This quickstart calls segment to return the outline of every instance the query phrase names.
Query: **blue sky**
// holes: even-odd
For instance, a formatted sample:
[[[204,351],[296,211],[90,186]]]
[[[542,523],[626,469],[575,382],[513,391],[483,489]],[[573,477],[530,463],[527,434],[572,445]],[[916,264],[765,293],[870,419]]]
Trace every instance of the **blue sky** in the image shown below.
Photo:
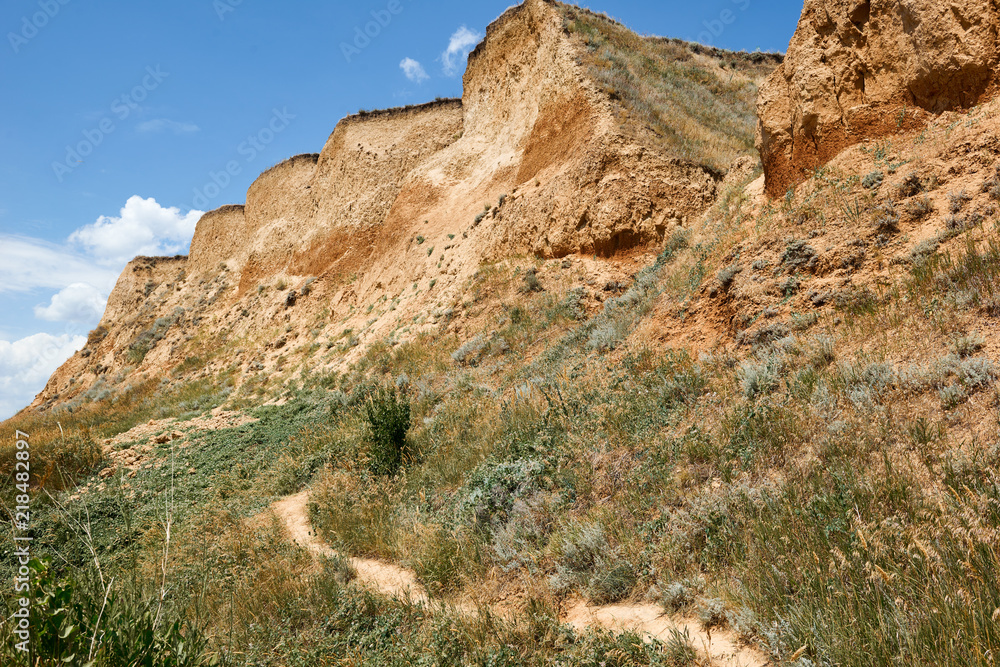
[[[466,54],[508,5],[506,1],[357,0],[349,3],[296,0],[175,0],[164,3],[139,0],[5,0],[0,11],[0,195],[0,308],[0,420],[27,404],[57,366],[82,345],[85,335],[100,319],[106,297],[125,263],[136,254],[184,254],[200,211],[244,201],[246,189],[260,172],[291,155],[319,151],[339,119],[358,110],[390,107],[460,95]],[[596,0],[587,6],[615,17],[640,33],[678,37],[732,49],[784,51],[797,23],[802,0],[707,0],[699,3],[633,0]],[[240,162],[240,173],[229,179],[218,176],[232,160]],[[366,25],[376,37],[354,41]]]

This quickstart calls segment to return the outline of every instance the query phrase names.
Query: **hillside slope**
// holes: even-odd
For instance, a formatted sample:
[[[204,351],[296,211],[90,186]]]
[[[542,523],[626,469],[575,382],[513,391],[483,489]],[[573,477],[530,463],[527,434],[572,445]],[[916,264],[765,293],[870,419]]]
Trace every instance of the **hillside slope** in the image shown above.
[[[39,575],[41,589],[71,588],[81,603],[72,619],[39,609],[86,651],[110,575],[131,605],[107,620],[115,629],[137,627],[154,612],[169,621],[147,633],[167,656],[182,636],[198,657],[245,665],[700,665],[769,660],[772,665],[993,667],[1000,647],[1000,391],[1000,101],[985,95],[968,109],[926,99],[917,126],[887,124],[818,155],[789,153],[788,173],[743,154],[753,137],[752,86],[767,74],[768,58],[633,36],[608,19],[566,6],[532,0],[501,16],[470,60],[464,99],[343,120],[320,155],[300,156],[261,176],[244,205],[206,215],[189,258],[136,259],[122,277],[103,324],[84,353],[61,369],[36,405],[5,425],[32,433],[32,467],[46,495],[35,510],[35,549],[60,558]],[[822,36],[849,62],[862,62],[866,46],[898,40],[897,3],[819,4],[808,1],[790,55],[760,98],[761,123],[772,117],[775,85],[795,107],[793,56]],[[920,60],[978,71],[992,63],[990,51],[963,52],[980,25],[957,2],[933,28],[941,50]],[[375,561],[405,570],[429,601],[385,596],[351,565]],[[838,109],[834,75],[808,100],[815,108]],[[916,17],[939,16],[941,3],[913,0],[904,8]],[[779,197],[768,196],[769,178],[795,173]],[[318,562],[291,541],[295,538],[332,558]],[[15,447],[0,447],[0,458],[13,470]],[[646,628],[646,634],[601,631],[601,627]]]
[[[188,258],[134,260],[123,272],[91,344],[56,373],[32,407],[45,409],[72,400],[95,387],[134,385],[186,363],[207,374],[233,368],[237,385],[260,371],[273,375],[291,358],[330,368],[354,359],[371,342],[389,337],[399,341],[444,326],[461,337],[463,291],[482,263],[526,255],[547,259],[575,255],[595,280],[632,271],[629,262],[600,261],[658,249],[672,233],[689,225],[714,201],[728,166],[751,150],[755,85],[780,58],[729,54],[669,40],[638,37],[607,18],[553,2],[531,0],[508,11],[489,27],[485,41],[470,55],[462,99],[351,116],[340,122],[319,154],[298,156],[265,171],[249,188],[245,206],[226,206],[205,215],[198,225]]]

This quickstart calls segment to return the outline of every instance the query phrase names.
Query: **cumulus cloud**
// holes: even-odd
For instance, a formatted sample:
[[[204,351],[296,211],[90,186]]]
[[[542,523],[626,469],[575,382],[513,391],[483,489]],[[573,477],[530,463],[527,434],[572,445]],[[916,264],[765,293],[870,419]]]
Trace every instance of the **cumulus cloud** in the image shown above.
[[[69,237],[70,241],[82,247],[100,263],[106,266],[121,266],[139,255],[156,256],[177,254],[185,249],[193,236],[196,224],[204,212],[193,210],[183,216],[177,207],[166,208],[159,205],[154,198],[144,199],[138,196],[131,196],[121,210],[118,217],[102,216],[94,223],[79,229]]]
[[[101,320],[107,301],[107,295],[103,293],[92,285],[84,283],[73,283],[53,296],[48,306],[39,305],[34,308],[35,316],[43,320],[57,322],[71,322],[89,325],[93,325]]]
[[[0,419],[5,419],[31,402],[57,368],[86,342],[84,332],[99,321],[105,308],[107,298],[126,263],[138,255],[171,255],[184,251],[189,244],[202,211],[193,211],[182,215],[179,209],[160,206],[155,199],[132,196],[116,216],[102,216],[93,223],[80,228],[69,237],[69,245],[59,245],[41,239],[0,233],[0,246],[5,251],[0,267],[0,294],[43,292],[49,300],[34,307],[34,316],[41,320],[67,323],[63,335],[39,333],[13,342],[0,337]]]
[[[450,77],[458,73],[466,62],[468,55],[474,47],[482,38],[482,34],[471,30],[467,26],[462,26],[451,36],[448,47],[441,57],[444,73]]]
[[[3,260],[0,264],[0,294],[7,292],[28,292],[39,289],[62,289],[73,283],[86,283],[100,289],[109,290],[117,280],[121,266],[115,269],[98,266],[94,260],[67,248],[33,238],[0,234],[0,245],[4,250]]]
[[[175,121],[168,119],[160,118],[142,122],[137,126],[137,130],[141,133],[154,133],[171,132],[176,135],[191,134],[201,130],[196,124]]]
[[[40,333],[12,342],[0,340],[0,420],[8,418],[30,403],[38,392],[42,390],[49,377],[58,367],[86,344],[86,336],[66,334],[56,336]]]
[[[408,57],[401,60],[400,67],[409,81],[419,84],[430,78],[421,64],[421,63],[411,58]]]

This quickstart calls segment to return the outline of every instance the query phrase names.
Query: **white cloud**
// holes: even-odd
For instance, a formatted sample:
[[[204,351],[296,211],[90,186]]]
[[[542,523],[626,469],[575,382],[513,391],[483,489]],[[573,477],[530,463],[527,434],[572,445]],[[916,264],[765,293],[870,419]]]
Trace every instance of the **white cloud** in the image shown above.
[[[86,337],[78,335],[65,334],[58,336],[41,333],[13,342],[0,340],[0,420],[8,418],[30,403],[44,387],[50,376],[58,367],[86,344]]]
[[[102,216],[94,223],[79,229],[69,237],[70,241],[83,247],[102,265],[120,267],[138,255],[156,256],[177,254],[185,249],[193,236],[196,224],[204,212],[193,210],[183,216],[177,207],[163,208],[153,198],[145,199],[132,195],[121,210],[119,217]]]
[[[137,130],[141,133],[159,133],[167,131],[171,132],[176,135],[191,134],[201,130],[197,125],[190,123],[179,122],[168,119],[161,118],[142,122],[137,126]]]
[[[116,216],[102,216],[94,223],[80,228],[68,238],[73,247],[57,245],[40,239],[0,233],[0,247],[4,252],[0,267],[0,294],[45,291],[52,295],[47,304],[40,304],[33,310],[37,319],[67,323],[62,336],[40,333],[13,342],[0,338],[0,419],[5,419],[30,403],[56,369],[86,342],[83,332],[101,318],[109,294],[126,263],[138,255],[170,255],[184,251],[188,246],[202,212],[193,210],[183,216],[179,209],[162,207],[155,200],[132,196]]]
[[[430,78],[423,67],[420,62],[408,57],[401,60],[400,67],[407,78],[411,81],[418,84],[422,83]]]
[[[104,312],[107,301],[107,295],[103,293],[92,285],[84,283],[73,283],[53,296],[48,306],[39,305],[34,308],[35,316],[43,320],[57,322],[72,322],[89,325],[96,325],[100,320]]]
[[[467,57],[473,48],[482,38],[482,34],[471,30],[465,26],[462,26],[451,36],[447,50],[441,56],[444,73],[449,76],[457,74],[466,62]]]
[[[93,260],[71,250],[39,239],[0,234],[0,245],[3,249],[3,260],[0,264],[0,294],[7,292],[26,292],[37,289],[61,289],[73,283],[86,283],[100,289],[109,290],[117,280],[121,266],[114,270],[98,266]]]

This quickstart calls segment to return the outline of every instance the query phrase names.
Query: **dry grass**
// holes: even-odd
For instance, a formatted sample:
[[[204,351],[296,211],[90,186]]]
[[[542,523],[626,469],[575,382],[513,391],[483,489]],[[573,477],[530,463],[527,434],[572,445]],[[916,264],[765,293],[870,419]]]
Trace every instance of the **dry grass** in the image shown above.
[[[753,54],[726,52],[676,40],[642,37],[606,17],[563,4],[566,30],[582,39],[584,49],[584,63],[603,90],[620,106],[623,126],[628,133],[654,145],[668,156],[690,161],[720,171],[725,171],[737,158],[753,153],[756,122],[755,104],[758,84],[780,61],[780,56],[773,54]]]

